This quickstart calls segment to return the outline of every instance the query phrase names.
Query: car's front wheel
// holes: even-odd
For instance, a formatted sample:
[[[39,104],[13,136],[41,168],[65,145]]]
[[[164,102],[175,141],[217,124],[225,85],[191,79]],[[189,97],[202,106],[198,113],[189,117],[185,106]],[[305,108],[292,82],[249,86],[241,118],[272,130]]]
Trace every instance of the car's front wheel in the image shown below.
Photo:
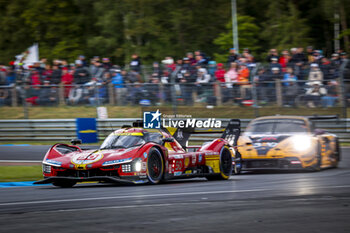
[[[160,151],[156,148],[152,148],[149,152],[148,154],[147,165],[147,177],[149,181],[151,184],[155,184],[159,183],[162,179],[164,171],[164,164],[162,155]]]

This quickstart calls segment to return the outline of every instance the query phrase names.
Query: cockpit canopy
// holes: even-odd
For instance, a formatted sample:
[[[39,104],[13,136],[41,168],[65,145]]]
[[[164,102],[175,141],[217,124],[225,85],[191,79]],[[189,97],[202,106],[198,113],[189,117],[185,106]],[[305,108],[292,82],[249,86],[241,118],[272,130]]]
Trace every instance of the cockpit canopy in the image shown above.
[[[101,149],[114,149],[129,148],[137,146],[140,146],[148,142],[153,142],[158,144],[162,144],[162,140],[163,136],[160,132],[146,132],[148,131],[140,132],[125,132],[121,130],[121,132],[117,131],[111,134],[105,139],[100,148]]]

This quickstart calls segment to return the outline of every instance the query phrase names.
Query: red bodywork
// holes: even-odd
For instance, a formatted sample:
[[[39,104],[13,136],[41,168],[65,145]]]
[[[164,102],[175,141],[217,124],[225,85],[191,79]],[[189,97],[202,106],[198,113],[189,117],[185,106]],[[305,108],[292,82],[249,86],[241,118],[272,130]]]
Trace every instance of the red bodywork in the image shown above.
[[[164,165],[164,174],[163,179],[168,179],[182,177],[193,177],[204,176],[210,174],[220,174],[220,153],[224,146],[229,147],[227,141],[223,139],[217,139],[213,141],[195,149],[192,153],[187,151],[175,140],[172,142],[165,142],[164,145],[153,142],[147,142],[140,146],[124,149],[85,150],[77,146],[64,144],[56,144],[50,148],[43,160],[43,174],[45,179],[36,183],[51,183],[58,179],[73,179],[79,182],[95,180],[96,181],[128,182],[137,183],[147,183],[147,156],[151,148],[157,148],[162,154]],[[117,130],[112,134],[143,134],[150,131],[142,128],[129,128]],[[140,171],[133,170],[133,165],[137,161],[142,162]],[[172,136],[161,130],[156,130],[164,138],[172,138]],[[128,164],[130,164],[131,170],[126,169]]]

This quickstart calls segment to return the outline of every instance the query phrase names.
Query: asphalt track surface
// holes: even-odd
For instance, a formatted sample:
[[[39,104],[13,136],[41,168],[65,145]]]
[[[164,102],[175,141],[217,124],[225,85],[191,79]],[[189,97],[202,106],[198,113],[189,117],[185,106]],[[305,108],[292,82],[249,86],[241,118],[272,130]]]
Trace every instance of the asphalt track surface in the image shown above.
[[[0,232],[154,232],[270,232],[329,232],[350,232],[350,148],[343,148],[342,153],[343,157],[338,169],[329,169],[318,172],[298,172],[248,173],[232,177],[227,181],[207,181],[203,179],[174,180],[161,185],[138,185],[80,184],[68,189],[57,188],[52,186],[0,188]],[[32,156],[32,150],[39,150],[35,147],[24,147],[21,149],[15,148],[11,151],[25,150],[28,157],[18,156],[18,159],[40,159]],[[5,150],[0,147],[0,155]]]

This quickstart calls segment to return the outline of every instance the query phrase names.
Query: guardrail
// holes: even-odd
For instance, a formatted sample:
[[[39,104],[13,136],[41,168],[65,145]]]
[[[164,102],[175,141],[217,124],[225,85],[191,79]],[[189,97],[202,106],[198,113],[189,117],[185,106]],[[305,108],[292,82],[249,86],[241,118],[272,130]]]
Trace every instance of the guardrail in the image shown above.
[[[75,119],[38,119],[34,120],[0,120],[0,141],[68,141],[71,139],[76,137],[76,126]],[[316,127],[321,128],[338,135],[341,142],[350,142],[350,127],[350,119],[327,120],[316,121]],[[97,124],[99,140],[103,140],[109,133],[116,129],[120,128],[124,125],[132,125],[132,123],[140,118],[127,118],[125,119],[111,119],[97,120]],[[189,139],[193,141],[204,141],[213,139],[219,137],[221,134],[205,134],[201,135],[195,135]],[[241,119],[242,125],[242,129],[244,130],[251,119]],[[229,119],[216,119],[222,121],[223,128],[228,124]]]

